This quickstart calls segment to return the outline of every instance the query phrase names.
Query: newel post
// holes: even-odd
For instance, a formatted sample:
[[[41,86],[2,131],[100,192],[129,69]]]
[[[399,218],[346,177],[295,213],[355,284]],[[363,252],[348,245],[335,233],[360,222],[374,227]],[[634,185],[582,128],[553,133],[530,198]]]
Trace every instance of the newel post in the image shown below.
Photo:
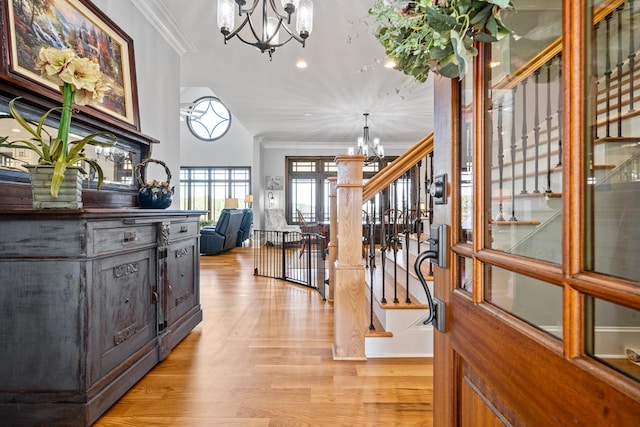
[[[338,155],[336,159],[338,171],[337,180],[337,228],[338,258],[335,269],[334,306],[334,333],[333,356],[334,360],[365,360],[365,335],[367,327],[366,312],[365,281],[365,274],[361,251],[362,243],[362,218],[363,164],[366,156],[360,155]]]
[[[328,251],[329,275],[329,290],[327,298],[329,302],[334,300],[335,278],[335,266],[338,255],[338,249],[337,236],[338,232],[337,209],[337,177],[331,177],[327,179],[329,183],[329,196],[330,216]]]

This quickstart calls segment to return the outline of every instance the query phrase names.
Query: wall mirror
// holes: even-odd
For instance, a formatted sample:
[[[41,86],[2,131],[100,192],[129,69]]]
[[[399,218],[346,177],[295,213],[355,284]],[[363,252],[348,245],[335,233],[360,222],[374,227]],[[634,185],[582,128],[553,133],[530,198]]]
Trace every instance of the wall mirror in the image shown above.
[[[116,134],[117,140],[116,144],[109,147],[89,145],[84,149],[86,157],[97,161],[103,169],[104,175],[103,189],[136,190],[137,186],[133,175],[135,166],[142,158],[146,151],[144,145],[120,133],[118,129],[98,129],[82,122],[81,117],[73,117],[70,139],[78,140],[89,134],[100,130],[104,130]],[[24,165],[37,163],[37,156],[29,149],[2,147],[0,151],[0,181],[28,182],[28,174]],[[8,103],[10,98],[6,96],[0,96],[0,135],[8,136],[10,140],[29,139],[29,134],[8,114]],[[29,103],[18,101],[19,110],[24,117],[29,120],[37,121],[45,110]],[[49,118],[45,127],[51,135],[56,135],[57,116],[52,113]],[[88,173],[84,183],[87,188],[95,188],[97,181],[95,173],[85,166]],[[99,141],[108,142],[107,138],[95,138]],[[79,111],[77,115],[82,116]]]

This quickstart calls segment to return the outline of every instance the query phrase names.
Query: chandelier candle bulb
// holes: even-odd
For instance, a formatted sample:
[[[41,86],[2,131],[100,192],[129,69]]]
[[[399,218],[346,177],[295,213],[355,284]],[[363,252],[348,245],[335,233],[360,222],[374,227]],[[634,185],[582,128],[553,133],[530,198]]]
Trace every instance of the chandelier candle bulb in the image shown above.
[[[217,24],[219,28],[223,34],[227,34],[234,30],[235,25],[234,2],[233,0],[218,0],[217,20]],[[226,44],[226,38],[225,41]]]
[[[309,36],[312,31],[313,27],[313,4],[311,0],[300,0],[300,4],[298,9],[298,13],[296,23],[296,29],[299,34],[301,38],[305,39]]]
[[[279,22],[277,18],[273,17],[269,17],[266,24],[264,38],[268,43],[277,44],[279,43],[279,35],[278,28]]]

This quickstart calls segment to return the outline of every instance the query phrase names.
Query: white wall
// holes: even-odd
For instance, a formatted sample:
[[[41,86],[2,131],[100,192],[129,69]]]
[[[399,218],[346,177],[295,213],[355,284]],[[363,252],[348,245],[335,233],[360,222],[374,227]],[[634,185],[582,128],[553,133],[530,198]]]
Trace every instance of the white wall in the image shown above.
[[[130,1],[93,0],[94,4],[107,15],[126,33],[132,38],[135,57],[135,67],[137,82],[141,129],[143,133],[161,141],[152,147],[152,158],[164,161],[172,172],[171,183],[177,186],[172,208],[179,208],[179,196],[178,183],[180,164],[179,99],[180,93],[180,57]],[[150,166],[147,171],[147,178],[164,178],[165,174],[163,169]]]

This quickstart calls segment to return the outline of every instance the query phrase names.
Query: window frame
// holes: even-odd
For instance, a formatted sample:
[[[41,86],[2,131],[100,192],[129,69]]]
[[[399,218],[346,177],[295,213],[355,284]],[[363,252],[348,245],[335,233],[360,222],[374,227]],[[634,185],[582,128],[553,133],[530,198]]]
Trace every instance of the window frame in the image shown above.
[[[194,190],[198,184],[204,184],[205,190],[205,204],[204,209],[208,211],[204,219],[215,222],[224,206],[224,199],[229,198],[237,198],[240,204],[244,203],[245,196],[251,194],[252,183],[251,178],[251,166],[243,167],[239,166],[229,167],[219,167],[215,166],[207,167],[186,167],[184,166],[180,168],[180,192],[181,196],[180,205],[181,209],[190,210],[197,210],[203,208],[195,205]],[[224,183],[225,188],[223,197],[216,197],[215,190],[215,186]],[[234,179],[238,171],[244,171],[247,179]],[[204,173],[205,178],[193,178],[196,173]],[[217,176],[222,172],[226,175],[226,179],[221,179]],[[216,206],[216,201],[222,200],[222,206]],[[241,189],[245,190],[243,193]]]
[[[324,209],[329,206],[328,201],[329,197],[328,190],[328,186],[324,184],[329,177],[337,177],[337,168],[329,171],[325,170],[325,165],[329,163],[335,163],[335,156],[285,156],[286,175],[285,178],[286,185],[285,210],[285,216],[289,224],[300,224],[296,212],[297,206],[293,206],[293,192],[294,188],[293,181],[296,179],[308,179],[315,180],[316,189],[315,194],[315,211],[312,216],[304,215],[307,222],[322,223],[328,223],[329,219],[329,212]],[[366,180],[372,178],[379,171],[396,158],[392,156],[379,160],[377,170],[373,171],[371,165],[365,166],[363,173],[363,179]],[[294,166],[295,162],[315,162],[315,171],[295,171]]]

